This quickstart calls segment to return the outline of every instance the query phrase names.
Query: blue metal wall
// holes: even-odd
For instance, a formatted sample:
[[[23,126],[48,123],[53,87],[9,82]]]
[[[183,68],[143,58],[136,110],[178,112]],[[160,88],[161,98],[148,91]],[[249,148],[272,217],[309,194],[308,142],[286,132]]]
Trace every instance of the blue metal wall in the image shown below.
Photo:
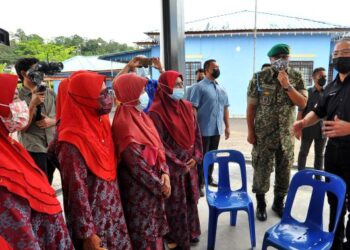
[[[245,116],[246,104],[246,95],[247,87],[253,73],[253,37],[244,35],[236,36],[198,37],[187,37],[185,43],[186,61],[199,61],[203,63],[208,59],[216,59],[221,68],[221,75],[218,80],[221,85],[225,88],[228,94],[230,103],[230,116]],[[256,70],[259,70],[262,64],[270,62],[266,54],[272,46],[278,43],[288,43],[291,47],[291,60],[300,61],[314,61],[314,67],[318,67],[322,66],[328,70],[331,41],[331,35],[313,35],[309,34],[301,35],[272,35],[258,36],[256,47]],[[159,47],[152,47],[152,56],[159,56]],[[157,72],[153,71],[153,79],[158,77]]]

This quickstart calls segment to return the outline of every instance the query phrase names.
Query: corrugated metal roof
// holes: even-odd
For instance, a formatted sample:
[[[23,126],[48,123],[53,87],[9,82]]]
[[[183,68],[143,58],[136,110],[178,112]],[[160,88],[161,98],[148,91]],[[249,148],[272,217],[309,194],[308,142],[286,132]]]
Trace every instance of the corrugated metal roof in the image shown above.
[[[99,56],[76,56],[62,62],[64,66],[64,68],[63,72],[71,72],[81,70],[101,71],[105,70],[118,69],[122,69],[125,65],[124,63],[112,62],[111,62],[104,60],[98,59]]]
[[[97,58],[104,60],[111,61],[122,62],[126,63],[130,61],[133,57],[141,55],[148,57],[151,57],[151,49],[149,48],[145,49],[142,49],[130,51],[122,52],[111,54],[100,56]]]
[[[241,11],[205,18],[197,20],[191,21],[185,23],[185,29],[186,33],[196,32],[231,31],[239,31],[254,30],[254,18],[255,14],[254,11],[244,10]],[[257,30],[274,30],[278,31],[285,30],[285,31],[292,30],[330,30],[335,29],[350,28],[350,26],[344,26],[321,21],[317,21],[305,18],[296,17],[277,14],[262,12],[257,12]],[[152,31],[145,34],[157,33],[160,31]]]

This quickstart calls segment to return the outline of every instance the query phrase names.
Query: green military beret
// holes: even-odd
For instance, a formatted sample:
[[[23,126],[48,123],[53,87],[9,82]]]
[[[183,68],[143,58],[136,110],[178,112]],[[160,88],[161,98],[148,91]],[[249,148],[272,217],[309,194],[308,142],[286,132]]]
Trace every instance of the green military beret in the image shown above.
[[[289,55],[290,53],[290,47],[286,44],[276,44],[278,45],[274,45],[267,54],[268,57],[272,57],[276,56],[280,54]]]

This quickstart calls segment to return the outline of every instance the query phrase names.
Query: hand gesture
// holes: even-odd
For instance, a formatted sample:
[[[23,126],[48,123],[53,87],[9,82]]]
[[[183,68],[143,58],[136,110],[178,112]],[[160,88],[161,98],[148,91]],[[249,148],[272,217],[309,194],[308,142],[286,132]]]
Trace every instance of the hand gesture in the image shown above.
[[[294,123],[292,129],[292,135],[293,133],[295,137],[299,140],[300,140],[302,134],[302,130],[304,127],[304,122],[303,120],[299,120],[295,122]]]
[[[162,186],[162,192],[165,197],[165,198],[169,198],[171,194],[171,190],[170,179],[168,175],[166,174],[162,174],[161,178]]]
[[[163,72],[163,68],[159,58],[157,57],[153,58],[152,59],[152,63],[153,67],[159,70],[161,74]]]
[[[279,71],[277,78],[278,79],[280,84],[282,87],[283,88],[287,88],[289,84],[289,79],[288,75],[286,71]]]
[[[35,107],[41,104],[45,101],[45,92],[35,92],[35,90],[32,94],[32,97],[30,102],[30,106]]]
[[[187,162],[186,163],[187,168],[190,170],[194,167],[195,167],[196,163],[196,162],[193,158],[191,159]]]
[[[229,128],[225,128],[225,140],[228,140],[230,136],[230,129]]]
[[[323,129],[324,135],[330,138],[339,137],[350,135],[350,122],[347,122],[338,118],[338,116],[335,116],[334,121],[324,121],[324,127]]]
[[[252,144],[253,146],[256,142],[256,138],[255,133],[254,131],[248,131],[248,135],[247,139],[248,143]]]
[[[104,248],[102,247],[101,246],[101,239],[95,234],[88,238],[83,240],[83,250],[108,250]]]
[[[42,129],[45,129],[50,127],[55,126],[56,122],[56,120],[49,117],[43,114],[41,114],[43,118],[44,119],[38,120],[40,121],[35,122],[36,126],[37,126]]]
[[[140,57],[137,56],[135,57],[131,60],[129,61],[127,65],[130,70],[133,71],[134,71],[136,67],[140,67],[141,65],[140,61]]]

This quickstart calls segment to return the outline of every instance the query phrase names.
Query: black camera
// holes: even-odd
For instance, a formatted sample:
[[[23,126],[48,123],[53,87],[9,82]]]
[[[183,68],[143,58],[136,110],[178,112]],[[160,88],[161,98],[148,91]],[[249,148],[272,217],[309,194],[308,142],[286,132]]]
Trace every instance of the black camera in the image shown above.
[[[0,44],[3,44],[7,46],[10,46],[9,32],[5,30],[0,28]]]
[[[27,75],[30,80],[37,86],[37,90],[38,92],[42,92],[46,90],[46,85],[43,85],[42,83],[44,79],[44,75],[53,75],[53,74],[61,72],[63,68],[63,64],[60,62],[52,62],[46,63],[48,62],[39,62],[34,65],[27,71]]]

